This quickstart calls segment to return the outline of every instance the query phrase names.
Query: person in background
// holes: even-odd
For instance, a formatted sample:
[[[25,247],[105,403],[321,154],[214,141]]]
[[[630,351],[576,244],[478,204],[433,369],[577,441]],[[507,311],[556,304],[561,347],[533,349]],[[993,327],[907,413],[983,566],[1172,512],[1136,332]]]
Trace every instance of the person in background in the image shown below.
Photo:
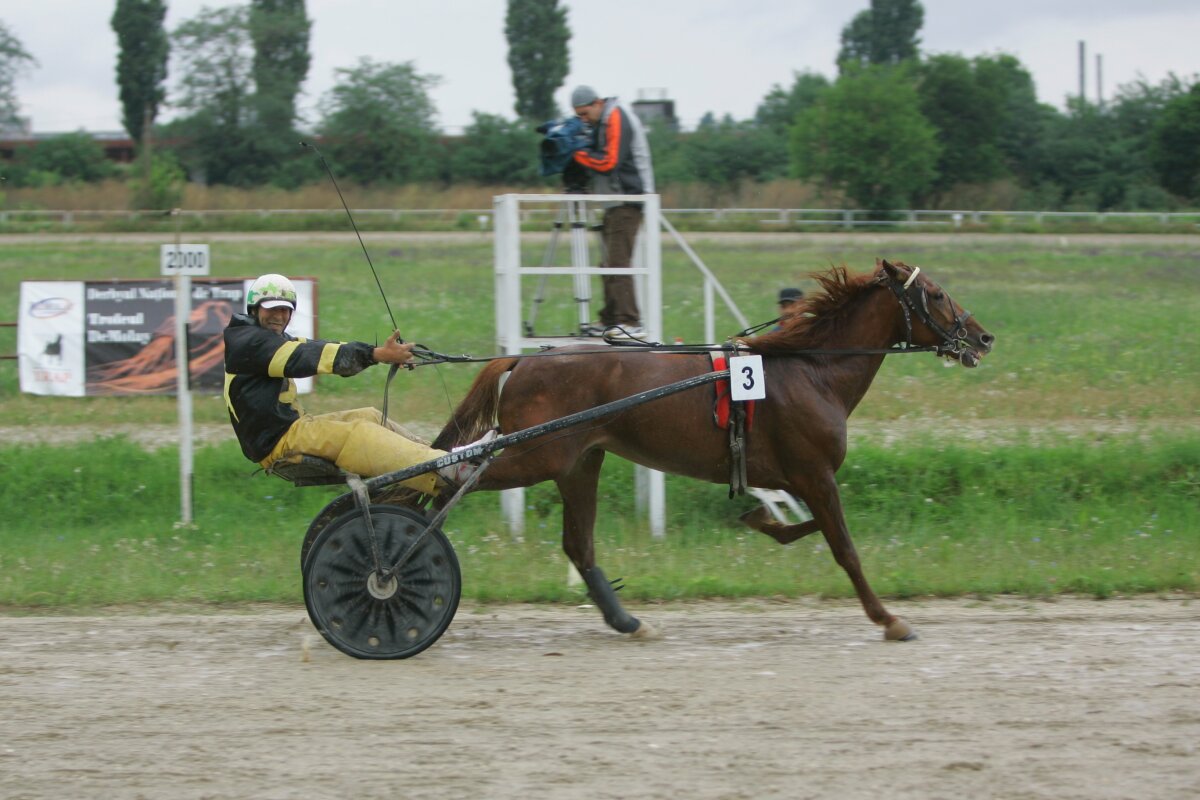
[[[780,330],[787,319],[801,312],[804,294],[801,289],[792,287],[780,289],[778,298],[779,316],[778,322],[772,330]]]
[[[575,151],[574,160],[591,174],[590,194],[647,195],[655,191],[649,145],[640,119],[615,97],[601,98],[591,86],[581,85],[573,90],[570,100],[575,113],[593,128],[593,146]],[[599,337],[615,326],[620,326],[608,334],[612,338],[646,338],[631,276],[606,274],[602,279],[605,303],[599,314],[599,323],[588,326],[586,333]],[[605,247],[605,267],[631,267],[635,239],[644,216],[641,204],[633,202],[606,202],[601,235]]]
[[[282,458],[302,454],[322,458],[349,472],[370,478],[444,456],[446,451],[433,449],[394,423],[382,424],[382,412],[371,407],[309,416],[301,408],[294,379],[323,374],[352,376],[375,364],[404,364],[412,359],[411,344],[401,342],[397,331],[381,347],[365,343],[299,339],[285,332],[297,305],[297,293],[291,281],[280,274],[258,276],[247,293],[247,314],[234,314],[224,332],[225,358],[225,400],[230,418],[244,455],[266,469]],[[474,466],[465,461],[403,481],[402,485],[432,496],[460,484]],[[497,434],[493,431],[473,445],[493,440]]]

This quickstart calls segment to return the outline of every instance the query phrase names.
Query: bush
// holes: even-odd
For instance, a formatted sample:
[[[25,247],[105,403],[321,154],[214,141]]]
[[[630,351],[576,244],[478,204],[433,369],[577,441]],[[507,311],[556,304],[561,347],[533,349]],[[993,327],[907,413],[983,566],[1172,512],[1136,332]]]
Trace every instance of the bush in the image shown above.
[[[186,178],[184,171],[174,156],[168,153],[153,153],[148,176],[143,175],[143,165],[139,165],[138,170],[130,181],[130,202],[133,209],[150,209],[167,210],[181,206]]]
[[[75,182],[97,182],[113,176],[117,170],[116,166],[106,158],[102,146],[84,131],[66,134],[17,149],[9,176],[15,186],[52,186]]]

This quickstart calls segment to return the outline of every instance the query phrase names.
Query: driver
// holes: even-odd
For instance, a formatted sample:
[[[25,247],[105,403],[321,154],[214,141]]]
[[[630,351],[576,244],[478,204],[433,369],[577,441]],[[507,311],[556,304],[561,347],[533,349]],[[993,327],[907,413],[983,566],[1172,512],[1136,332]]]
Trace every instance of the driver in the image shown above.
[[[283,457],[304,454],[323,458],[350,472],[369,478],[445,456],[391,421],[384,427],[381,412],[371,407],[309,416],[301,408],[294,379],[323,374],[352,376],[375,364],[404,364],[412,359],[411,344],[401,343],[397,331],[380,347],[361,342],[342,342],[300,339],[285,332],[297,304],[297,294],[291,280],[277,273],[258,276],[247,293],[247,315],[235,314],[224,331],[225,359],[224,397],[235,432],[245,456],[266,469]],[[464,461],[402,481],[402,485],[432,496],[461,483],[473,466]],[[493,430],[473,445],[493,440],[497,434]]]

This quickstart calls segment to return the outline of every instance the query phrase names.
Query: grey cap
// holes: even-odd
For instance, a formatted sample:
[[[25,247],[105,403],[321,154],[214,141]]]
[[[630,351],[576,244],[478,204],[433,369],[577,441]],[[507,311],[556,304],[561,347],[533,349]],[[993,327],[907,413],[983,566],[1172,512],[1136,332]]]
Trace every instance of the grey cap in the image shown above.
[[[579,85],[573,91],[571,95],[571,104],[572,108],[589,105],[600,97],[592,87],[585,85]]]
[[[792,302],[803,298],[804,294],[802,290],[798,288],[789,288],[780,289],[779,296],[779,303]]]

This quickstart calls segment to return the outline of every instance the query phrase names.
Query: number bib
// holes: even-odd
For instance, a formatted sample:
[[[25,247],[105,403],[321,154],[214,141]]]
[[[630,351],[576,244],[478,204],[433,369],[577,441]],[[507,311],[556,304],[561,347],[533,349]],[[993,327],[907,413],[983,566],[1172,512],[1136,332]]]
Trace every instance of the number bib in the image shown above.
[[[729,364],[731,387],[731,400],[740,401],[766,399],[765,379],[762,356],[758,355],[748,355],[729,358]]]

